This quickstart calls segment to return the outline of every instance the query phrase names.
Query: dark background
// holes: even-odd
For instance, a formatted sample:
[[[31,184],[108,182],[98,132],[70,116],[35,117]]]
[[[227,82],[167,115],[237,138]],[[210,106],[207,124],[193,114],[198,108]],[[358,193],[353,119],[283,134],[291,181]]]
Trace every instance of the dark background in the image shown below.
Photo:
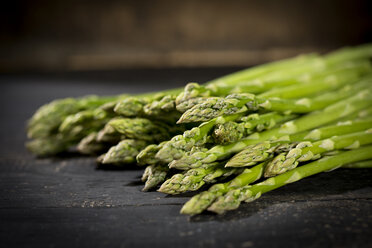
[[[43,70],[56,71],[117,69],[137,67],[196,67],[247,66],[293,55],[304,52],[323,52],[343,46],[363,43],[372,41],[371,0],[318,0],[308,1],[288,0],[284,1],[208,0],[201,1],[193,0],[180,1],[166,0],[153,1],[137,0],[120,1],[116,0],[6,0],[1,2],[0,15],[0,72]]]

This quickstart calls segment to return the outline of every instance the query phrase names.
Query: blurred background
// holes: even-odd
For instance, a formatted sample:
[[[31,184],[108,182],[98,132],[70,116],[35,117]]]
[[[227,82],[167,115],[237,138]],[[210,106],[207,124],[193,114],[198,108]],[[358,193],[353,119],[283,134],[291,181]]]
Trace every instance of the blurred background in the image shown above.
[[[231,0],[178,1],[172,0],[104,0],[6,0],[1,3],[0,14],[0,73],[35,71],[75,71],[114,70],[132,68],[211,67],[243,67],[308,52],[325,52],[342,46],[359,44],[372,41],[372,0],[324,0],[302,1],[291,0],[281,1],[269,0],[265,1]]]

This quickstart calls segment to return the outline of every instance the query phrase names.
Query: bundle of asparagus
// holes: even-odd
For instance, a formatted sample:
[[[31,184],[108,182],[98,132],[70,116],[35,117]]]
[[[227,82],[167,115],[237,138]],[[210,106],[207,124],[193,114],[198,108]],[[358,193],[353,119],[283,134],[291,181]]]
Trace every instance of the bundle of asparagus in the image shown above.
[[[220,213],[237,208],[242,201],[248,202],[257,199],[264,193],[309,176],[341,167],[354,168],[372,168],[372,67],[370,61],[372,54],[372,44],[341,49],[323,56],[311,54],[270,63],[243,70],[202,84],[190,83],[183,88],[140,95],[122,95],[111,97],[90,96],[77,99],[68,98],[54,101],[40,108],[28,123],[28,136],[32,139],[26,146],[38,156],[50,156],[76,147],[83,154],[101,154],[97,160],[101,167],[110,164],[121,167],[136,162],[140,166],[146,166],[142,179],[145,183],[144,191],[159,187],[158,191],[168,194],[176,194],[198,190],[205,185],[214,184],[209,189],[194,196],[183,206],[180,213],[194,215],[207,210]]]

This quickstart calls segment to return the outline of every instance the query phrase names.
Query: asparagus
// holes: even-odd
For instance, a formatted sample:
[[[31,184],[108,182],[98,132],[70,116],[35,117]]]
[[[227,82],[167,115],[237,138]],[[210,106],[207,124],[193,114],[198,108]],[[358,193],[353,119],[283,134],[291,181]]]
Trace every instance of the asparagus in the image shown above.
[[[355,149],[361,146],[366,145],[372,143],[372,128],[365,131],[348,134],[347,135],[337,136],[315,142],[306,141],[298,144],[297,146],[286,153],[282,153],[278,155],[266,166],[264,176],[269,177],[275,176],[297,167],[298,163],[316,159],[324,153],[335,150],[344,149]]]
[[[270,113],[262,115],[256,114],[246,116],[242,113],[238,114],[215,118],[207,122],[202,123],[200,126],[184,132],[184,134],[173,137],[171,140],[164,144],[162,148],[157,152],[156,157],[158,161],[162,161],[168,163],[173,160],[181,158],[186,152],[190,151],[193,146],[202,146],[207,142],[209,134],[212,130],[216,125],[218,129],[214,131],[214,141],[219,140],[215,143],[230,143],[238,139],[245,134],[256,128],[259,130],[267,129],[276,122],[281,123],[279,122],[291,119],[295,116],[293,115],[282,115],[275,113]],[[229,123],[234,120],[239,120],[243,122],[246,129],[240,133],[236,132],[229,132],[221,129],[225,127],[224,123]]]
[[[312,129],[329,123],[343,117],[347,116],[356,111],[358,111],[371,105],[372,103],[372,94],[369,89],[360,92],[356,95],[331,105],[321,111],[316,111],[292,121],[287,122],[276,128],[259,133],[252,134],[244,140],[224,146],[220,145],[215,146],[207,151],[198,151],[189,156],[183,156],[181,159],[172,161],[168,166],[172,168],[183,169],[197,168],[206,163],[211,163],[217,160],[225,159],[235,153],[239,152],[248,146],[262,142],[266,140],[283,140],[287,139],[289,135]]]
[[[176,88],[174,89],[167,90],[156,92],[152,92],[143,94],[135,95],[128,97],[127,98],[117,102],[116,107],[115,105],[114,111],[119,114],[127,117],[131,117],[142,116],[143,112],[143,108],[148,104],[150,104],[154,101],[156,101],[162,99],[163,97],[167,97],[172,95],[176,95],[183,91],[183,88]]]
[[[249,186],[242,187],[228,192],[227,194],[218,198],[207,210],[220,214],[221,214],[228,210],[237,209],[242,201],[249,202],[255,200],[265,193],[283,186],[287,184],[295,182],[302,179],[319,173],[336,169],[346,164],[372,159],[372,146],[367,146],[349,151],[341,152],[339,154],[332,156],[328,156],[286,172],[280,175],[268,179],[260,183]]]
[[[342,166],[343,168],[354,169],[361,169],[372,168],[372,160],[365,160],[367,161],[355,162],[357,163],[346,164]]]
[[[241,81],[236,84],[225,84],[219,85],[214,84],[203,86],[196,83],[191,83],[186,86],[184,91],[176,98],[177,110],[184,112],[198,103],[203,99],[212,96],[225,96],[234,93],[245,93],[247,92],[256,94],[266,92],[264,95],[271,96],[274,94],[278,96],[284,96],[286,95],[291,98],[295,97],[293,92],[284,92],[278,88],[280,87],[306,83],[307,82],[322,79],[332,80],[332,78],[327,76],[337,73],[350,71],[350,69],[356,69],[355,72],[362,73],[367,69],[369,69],[369,62],[365,60],[360,60],[344,62],[342,61],[338,65],[320,70],[318,65],[320,64],[326,63],[327,59],[324,59],[313,65],[310,63],[311,68],[307,71],[302,69],[298,70],[298,66],[290,69],[291,70],[295,70],[297,74],[290,73],[287,69],[285,73],[279,72],[270,73],[260,78],[257,78],[252,81]],[[298,75],[298,72],[303,72],[307,74]],[[306,87],[308,91],[313,89]],[[297,95],[299,91],[295,90]]]
[[[190,109],[194,106],[198,104],[202,103],[208,99],[210,97],[195,97],[197,98],[192,98],[184,101],[176,105],[176,109],[181,113],[183,113]]]
[[[167,95],[165,96],[159,100],[154,101],[144,106],[144,113],[150,116],[154,116],[164,114],[164,112],[166,112],[173,111],[175,108],[175,96],[169,95]]]
[[[136,162],[140,165],[147,165],[142,179],[145,183],[144,192],[162,183],[158,191],[170,194],[176,194],[200,189],[203,185],[218,182],[209,189],[195,196],[182,207],[181,214],[197,214],[208,208],[213,211],[220,212],[235,208],[244,200],[257,199],[261,194],[306,176],[337,167],[342,162],[343,167],[358,168],[370,168],[372,160],[362,161],[371,157],[365,150],[370,147],[358,147],[371,143],[372,113],[371,65],[369,59],[372,55],[372,44],[350,49],[343,49],[324,56],[308,55],[272,63],[248,69],[200,85],[196,83],[189,83],[186,88],[134,96],[99,98],[62,99],[41,107],[28,124],[28,136],[33,139],[26,146],[39,155],[50,155],[67,150],[78,143],[77,149],[83,153],[94,153],[105,150],[109,146],[117,144],[96,160],[103,164],[111,163],[118,165]],[[248,186],[264,176],[273,176],[282,174],[257,184]],[[328,156],[317,161],[296,167],[298,163],[316,159],[323,156]],[[186,170],[172,176],[173,168]],[[230,181],[222,181],[235,174],[240,174]],[[226,159],[238,152],[226,165]],[[177,118],[179,124],[191,122],[187,125],[175,125]],[[339,150],[353,148],[350,152]],[[198,121],[204,121],[196,127]],[[279,154],[273,161],[274,154]],[[193,129],[185,131],[186,127]]]
[[[107,112],[99,108],[97,109],[92,109],[84,110],[72,115],[68,115],[59,126],[57,134],[49,134],[49,136],[44,137],[35,139],[27,142],[26,146],[30,151],[38,156],[42,157],[54,155],[65,151],[76,144],[87,135],[88,135],[92,132],[98,131],[109,119],[111,115]]]
[[[146,98],[132,97],[128,97],[128,98],[118,101],[114,108],[115,113],[127,117],[135,117],[143,115],[143,107],[150,102],[150,99]]]
[[[174,134],[182,130],[182,127],[173,127],[161,122],[153,121],[143,118],[132,118],[134,119],[126,118],[117,118],[110,121],[108,125],[112,126],[116,131],[122,134],[126,137],[132,139],[139,139],[146,140],[152,142],[157,142],[165,140],[169,138],[171,134]]]
[[[156,154],[155,158],[165,163],[169,163],[175,159],[181,158],[186,152],[190,151],[193,147],[197,146],[201,146],[205,144],[208,140],[208,136],[211,131],[216,124],[220,124],[225,123],[229,121],[235,120],[243,116],[245,113],[222,117],[218,117],[211,120],[203,123],[199,126],[186,131],[181,135],[174,136],[170,141],[166,142]]]
[[[136,161],[136,157],[140,151],[141,150],[149,144],[147,142],[143,140],[125,139],[120,142],[115,146],[111,147],[107,153],[104,156],[102,160],[102,164],[118,164],[116,165],[129,164],[133,163]]]
[[[274,87],[283,86],[283,81],[285,85],[291,84],[292,80],[288,80],[289,78],[301,75],[304,73],[323,71],[326,66],[330,66],[331,67],[343,62],[372,57],[372,46],[368,44],[362,46],[350,48],[344,48],[331,53],[322,58],[320,58],[314,54],[304,55],[293,58],[266,64],[247,69],[210,81],[206,87],[193,83],[186,87],[184,91],[177,97],[176,102],[177,105],[189,99],[201,96],[221,95],[230,93],[230,86],[243,83],[246,87],[243,91],[253,93],[264,92]]]
[[[205,210],[219,197],[224,195],[230,191],[239,188],[243,187],[252,183],[256,181],[262,177],[264,169],[267,163],[268,162],[263,162],[253,167],[244,169],[244,171],[229,182],[216,184],[212,186],[206,191],[204,191],[192,197],[189,201],[185,203],[181,210],[181,214],[194,215],[202,213]],[[346,164],[341,167],[346,168],[372,168],[372,160],[363,161],[349,164]]]
[[[31,152],[39,157],[44,157],[57,154],[65,151],[76,142],[76,139],[70,137],[67,139],[60,134],[43,138],[39,138],[26,142],[26,148]]]
[[[292,100],[293,99],[277,99],[259,100],[258,106],[263,109],[268,110],[289,113],[287,112],[296,113],[307,113],[325,108],[326,107],[331,104],[356,94],[362,90],[366,89],[371,88],[372,78],[372,74],[358,83],[351,85],[347,85],[343,87],[336,91],[328,92],[320,95],[313,98],[304,98]]]
[[[299,142],[307,140],[310,141],[316,141],[332,137],[336,135],[343,135],[361,131],[366,130],[372,127],[372,118],[366,118],[368,119],[356,120],[354,121],[350,120],[312,130],[294,134],[288,136],[285,140],[279,141],[264,141],[264,142],[248,146],[243,150],[235,155],[227,162],[226,167],[235,167],[250,166],[260,162],[264,161],[273,156],[274,153],[280,153],[286,151],[288,151]]]
[[[97,137],[98,133],[96,132],[92,132],[92,133],[83,138],[79,143],[77,147],[77,149],[80,153],[89,155],[91,154],[95,154],[99,153],[103,151],[108,147],[107,143],[104,143],[97,141]]]
[[[254,111],[261,108],[274,111],[287,111],[301,113],[305,113],[320,109],[345,97],[351,96],[350,95],[349,91],[345,90],[325,96],[311,100],[307,98],[294,100],[273,99],[273,97],[290,98],[294,98],[307,96],[317,92],[321,92],[339,87],[356,80],[358,77],[356,73],[347,71],[339,74],[340,75],[332,75],[332,79],[327,82],[323,80],[306,84],[290,86],[267,92],[256,97],[256,96],[244,93],[240,94],[231,94],[225,98],[217,97],[210,98],[186,111],[176,123],[187,123],[192,122],[207,121],[218,116],[244,112],[249,110]],[[363,85],[371,82],[371,74],[367,78],[362,81]],[[370,71],[370,67],[368,63],[368,68]]]
[[[109,122],[105,124],[105,125],[97,134],[96,140],[99,142],[104,143],[113,143],[111,144],[117,143],[124,139],[125,139],[125,135],[124,135],[119,132],[113,127],[109,124],[111,123]]]
[[[138,165],[152,165],[160,163],[160,161],[156,158],[155,157],[156,153],[163,147],[166,142],[165,141],[158,144],[153,144],[149,145],[138,154],[136,158]]]
[[[371,106],[362,110],[355,112],[349,116],[341,118],[337,121],[342,122],[349,121],[351,119],[363,119],[372,116],[372,106]]]
[[[220,163],[216,163],[206,166],[208,167],[201,168],[191,169],[181,174],[176,174],[162,184],[158,191],[163,193],[170,194],[178,194],[183,193],[189,191],[195,191],[202,187],[205,183],[215,182],[216,178],[225,177],[241,172],[243,170],[237,169],[224,168]]]
[[[83,110],[91,109],[95,109],[101,105],[114,100],[121,97],[124,97],[124,95],[117,97],[105,97],[89,96],[75,99],[73,98],[66,98],[53,101],[40,107],[35,113],[29,121],[27,127],[27,134],[29,138],[46,138],[57,133],[59,127],[63,120],[68,116],[74,114]]]
[[[147,191],[155,187],[159,184],[163,182],[165,179],[169,169],[166,165],[158,164],[154,165],[151,165],[147,166],[144,172],[142,177],[142,181],[145,182],[145,187],[144,185],[143,191]]]
[[[210,206],[218,197],[223,195],[229,191],[235,188],[242,187],[246,185],[254,182],[261,178],[265,164],[266,163],[262,163],[256,166],[249,169],[244,169],[243,172],[230,181],[229,182],[216,184],[214,185],[206,191],[203,192],[192,197],[189,201],[185,203],[180,212],[184,214],[192,215],[199,214]]]
[[[176,98],[176,104],[178,105],[187,100],[198,97],[208,97],[212,95],[217,95],[225,93],[227,87],[230,92],[230,87],[243,82],[247,87],[251,86],[252,87],[246,91],[251,91],[258,86],[262,92],[267,89],[262,81],[257,81],[257,79],[265,75],[282,70],[289,70],[294,69],[298,66],[304,65],[319,69],[323,68],[321,60],[317,55],[313,54],[302,55],[292,58],[269,63],[240,71],[215,79],[206,83],[207,87],[201,86],[196,83],[190,83],[185,88]],[[285,79],[289,78],[285,75]],[[278,78],[277,73],[275,78]]]
[[[236,142],[242,139],[255,131],[261,131],[273,128],[275,126],[283,122],[291,120],[297,117],[296,115],[290,115],[282,114],[275,112],[271,112],[264,114],[259,114],[255,113],[241,118],[238,122],[232,121],[221,123],[216,124],[212,135],[213,137],[213,141],[217,144],[227,144]]]
[[[59,127],[59,132],[68,136],[74,136],[82,132],[86,134],[89,128],[95,130],[100,129],[106,124],[108,120],[113,117],[107,112],[99,108],[98,109],[81,111],[76,114],[67,116],[64,120]]]
[[[363,61],[355,63],[331,74],[322,76],[309,81],[308,83],[289,86],[288,87],[276,88],[265,92],[259,95],[259,97],[264,98],[268,98],[277,97],[286,99],[299,98],[315,94],[329,90],[332,90],[347,84],[356,80],[360,77],[371,72],[371,63],[367,60],[363,60]]]

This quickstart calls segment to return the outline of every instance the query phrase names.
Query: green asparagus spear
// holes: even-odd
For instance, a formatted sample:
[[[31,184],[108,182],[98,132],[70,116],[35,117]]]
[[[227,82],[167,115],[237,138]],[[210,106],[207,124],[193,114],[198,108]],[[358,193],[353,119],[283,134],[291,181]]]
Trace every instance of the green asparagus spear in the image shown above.
[[[85,135],[89,133],[89,130],[93,130],[95,131],[100,129],[113,117],[109,113],[99,108],[98,109],[88,110],[82,111],[72,115],[67,116],[61,124],[58,131],[66,136],[76,136],[81,133],[85,134]]]
[[[240,187],[242,187],[248,184],[252,183],[261,178],[265,164],[266,163],[262,163],[256,166],[249,169],[244,169],[243,172],[230,181],[225,183],[215,184],[208,190],[201,193],[192,197],[189,201],[185,203],[181,210],[181,213],[191,215],[199,214],[210,206],[218,197],[223,195],[230,190]]]
[[[338,102],[329,106],[321,111],[316,111],[292,121],[287,122],[276,128],[259,133],[255,133],[249,136],[244,140],[224,146],[219,145],[212,148],[206,152],[202,151],[196,152],[189,156],[183,156],[181,159],[172,161],[169,165],[172,168],[182,169],[197,168],[203,164],[212,162],[230,157],[233,154],[239,152],[248,146],[268,140],[286,140],[289,135],[312,129],[326,124],[331,122],[367,107],[372,105],[372,94],[370,89],[361,92],[354,96]]]
[[[355,120],[360,119],[362,119],[367,118],[372,116],[372,106],[370,106],[366,108],[359,111],[355,112],[354,113],[350,115],[339,119],[338,122],[342,122],[349,121],[355,119]]]
[[[213,140],[216,144],[220,144],[222,145],[236,142],[246,137],[255,131],[260,131],[267,130],[272,128],[278,124],[291,120],[297,117],[296,115],[281,114],[276,112],[270,112],[265,114],[259,114],[255,113],[241,118],[238,122],[232,121],[227,122],[216,125],[212,134]]]
[[[192,122],[207,121],[218,116],[227,115],[249,111],[255,111],[262,108],[267,110],[289,112],[305,113],[324,108],[324,107],[348,96],[352,93],[345,89],[341,90],[337,93],[331,93],[312,100],[308,98],[293,100],[289,100],[284,98],[293,98],[307,96],[317,92],[321,92],[336,88],[357,80],[358,75],[351,70],[336,75],[328,76],[332,80],[324,81],[326,79],[315,82],[282,88],[267,92],[256,97],[250,94],[234,94],[230,95],[225,98],[217,97],[210,98],[186,111],[181,117],[177,123],[187,123]],[[371,82],[372,76],[370,75],[363,79],[356,89],[364,88],[369,86]],[[363,65],[370,70],[370,65]],[[272,97],[280,97],[285,99],[277,99]]]
[[[67,139],[61,134],[56,134],[58,135],[51,136],[44,138],[39,138],[26,142],[26,148],[31,152],[37,156],[40,157],[44,157],[54,155],[65,151],[69,149],[68,148],[76,143],[76,139],[72,138],[74,137],[70,137]]]
[[[164,144],[161,149],[157,152],[156,157],[158,160],[168,163],[175,159],[181,158],[186,152],[191,150],[194,146],[200,146],[204,145],[207,141],[208,136],[212,130],[215,124],[220,124],[237,119],[245,115],[243,114],[238,114],[222,117],[215,118],[207,122],[202,123],[200,126],[191,129],[184,132],[183,135],[178,135],[174,137],[169,141]]]
[[[232,180],[228,182],[216,184],[212,186],[206,191],[204,191],[192,197],[189,201],[185,203],[181,210],[181,214],[194,215],[202,213],[205,210],[219,197],[224,195],[230,191],[239,188],[243,187],[252,183],[256,181],[262,177],[264,169],[267,163],[268,162],[263,162],[251,168],[247,168],[240,174]],[[372,159],[364,161],[348,164],[341,166],[344,168],[372,168]]]
[[[361,146],[366,145],[372,143],[372,128],[365,131],[348,134],[347,135],[337,136],[315,142],[305,141],[298,144],[297,146],[286,153],[282,153],[277,156],[266,166],[264,176],[269,177],[275,176],[281,174],[298,166],[299,163],[319,158],[323,153],[335,150],[344,149],[355,149]]]
[[[136,161],[136,157],[140,151],[148,145],[147,141],[142,140],[126,139],[118,143],[117,145],[110,148],[103,158],[102,163],[103,164],[115,164],[119,165],[128,164],[134,163]]]
[[[146,183],[142,191],[149,191],[149,190],[154,188],[158,185],[164,181],[168,173],[169,169],[166,165],[158,164],[156,165],[151,165],[147,166],[142,177],[142,181]]]
[[[249,202],[255,200],[265,193],[272,190],[276,189],[285,185],[319,173],[336,169],[346,164],[372,159],[372,146],[367,146],[349,151],[341,152],[339,154],[332,156],[328,156],[286,172],[280,175],[268,179],[260,183],[251,186],[247,186],[230,191],[226,194],[218,198],[207,210],[220,214],[224,213],[226,211],[238,208],[241,202],[244,201]]]
[[[264,83],[255,81],[256,79],[273,72],[277,72],[281,70],[291,70],[302,66],[315,68],[319,69],[319,70],[323,68],[323,64],[318,56],[314,54],[307,55],[301,55],[296,57],[274,62],[269,63],[240,71],[215,79],[206,83],[206,85],[210,85],[208,89],[195,83],[188,84],[184,91],[180,93],[176,100],[177,105],[189,99],[197,97],[210,96],[214,93],[218,95],[217,91],[229,86],[238,84],[243,81],[247,85],[251,85],[253,88]],[[265,91],[266,90],[263,85],[261,91]],[[276,80],[278,77],[276,75]],[[286,80],[288,77],[286,75]]]
[[[75,99],[73,98],[68,98],[56,100],[42,106],[37,110],[28,123],[27,130],[27,134],[29,138],[46,138],[57,133],[59,127],[63,120],[68,116],[74,114],[83,110],[94,109],[105,103],[112,101],[116,99],[125,96],[113,97],[106,97],[89,96],[85,97]]]
[[[365,169],[369,168],[368,169],[372,168],[372,160],[365,160],[367,161],[355,162],[357,163],[346,164],[342,166],[343,168],[354,169]]]
[[[96,140],[99,142],[103,143],[107,143],[116,144],[122,140],[125,139],[125,135],[124,135],[119,132],[109,124],[109,122],[105,124],[105,125],[97,134]]]
[[[117,118],[110,121],[108,125],[112,126],[116,131],[122,134],[126,137],[130,139],[137,139],[146,140],[150,142],[157,142],[169,139],[171,134],[175,134],[181,130],[182,130],[182,127],[173,127],[161,122],[152,121],[144,118],[132,118],[134,119],[126,118]]]
[[[109,147],[107,143],[105,143],[97,141],[97,137],[98,133],[96,132],[92,132],[81,140],[77,146],[77,149],[80,153],[89,155],[93,154],[97,154],[102,152]]]
[[[243,150],[235,155],[227,162],[226,167],[237,167],[250,166],[255,164],[266,160],[274,155],[274,153],[280,153],[285,151],[289,152],[288,151],[298,144],[298,142],[305,141],[316,141],[328,138],[335,136],[343,135],[366,130],[372,127],[372,118],[367,118],[365,119],[352,121],[350,120],[312,130],[290,135],[286,139],[279,141],[264,141],[264,142],[248,146]]]
[[[367,59],[372,56],[372,44],[367,44],[361,46],[349,48],[343,48],[333,52],[321,58],[314,54],[304,55],[284,60],[273,62],[236,72],[208,82],[206,87],[193,83],[186,87],[184,91],[177,97],[176,103],[177,105],[189,99],[202,96],[223,95],[231,94],[231,86],[242,84],[246,87],[243,92],[257,93],[266,91],[274,87],[283,86],[282,82],[291,84],[291,80],[288,79],[311,72],[322,71],[328,66],[331,67],[344,62],[349,62],[353,60]]]
[[[138,154],[136,158],[138,165],[153,165],[158,164],[161,162],[156,158],[155,157],[156,153],[165,145],[166,141],[165,141],[158,144],[153,144],[149,145],[145,148]]]
[[[127,117],[133,117],[142,116],[143,114],[143,107],[150,102],[150,99],[146,98],[142,98],[136,97],[132,96],[134,97],[129,97],[120,101],[118,101],[114,108],[114,111],[118,114]]]
[[[26,142],[26,147],[33,153],[41,157],[54,155],[65,151],[76,144],[87,135],[93,132],[97,131],[104,126],[106,122],[110,119],[110,114],[102,109],[98,108],[99,109],[92,109],[84,110],[72,115],[68,115],[59,126],[58,130],[60,131],[55,134],[49,134],[48,136],[30,141]]]
[[[275,71],[249,81],[242,80],[233,84],[214,84],[202,86],[196,83],[191,83],[187,85],[182,93],[177,97],[176,104],[179,111],[184,112],[196,104],[200,102],[201,99],[212,96],[225,96],[234,93],[245,93],[247,92],[256,94],[268,91],[268,97],[274,93],[278,96],[284,91],[273,89],[296,84],[300,84],[312,81],[326,78],[334,73],[338,73],[351,68],[362,68],[359,72],[363,72],[365,66],[369,67],[369,62],[363,59],[368,57],[370,54],[366,53],[364,57],[360,57],[355,61],[348,61],[346,62],[342,60],[335,64],[330,62],[331,67],[326,66],[328,63],[327,57],[320,59],[316,62],[309,62],[305,67],[297,66],[288,69],[284,71]],[[292,98],[296,96],[288,95]],[[299,72],[305,74],[300,75]]]
[[[158,191],[163,193],[170,194],[177,194],[184,193],[188,191],[195,191],[202,187],[204,184],[212,182],[217,179],[215,178],[226,177],[238,173],[242,171],[241,169],[234,169],[224,168],[223,164],[217,163],[213,163],[215,164],[211,164],[204,168],[191,169],[181,174],[176,174],[162,184]]]

